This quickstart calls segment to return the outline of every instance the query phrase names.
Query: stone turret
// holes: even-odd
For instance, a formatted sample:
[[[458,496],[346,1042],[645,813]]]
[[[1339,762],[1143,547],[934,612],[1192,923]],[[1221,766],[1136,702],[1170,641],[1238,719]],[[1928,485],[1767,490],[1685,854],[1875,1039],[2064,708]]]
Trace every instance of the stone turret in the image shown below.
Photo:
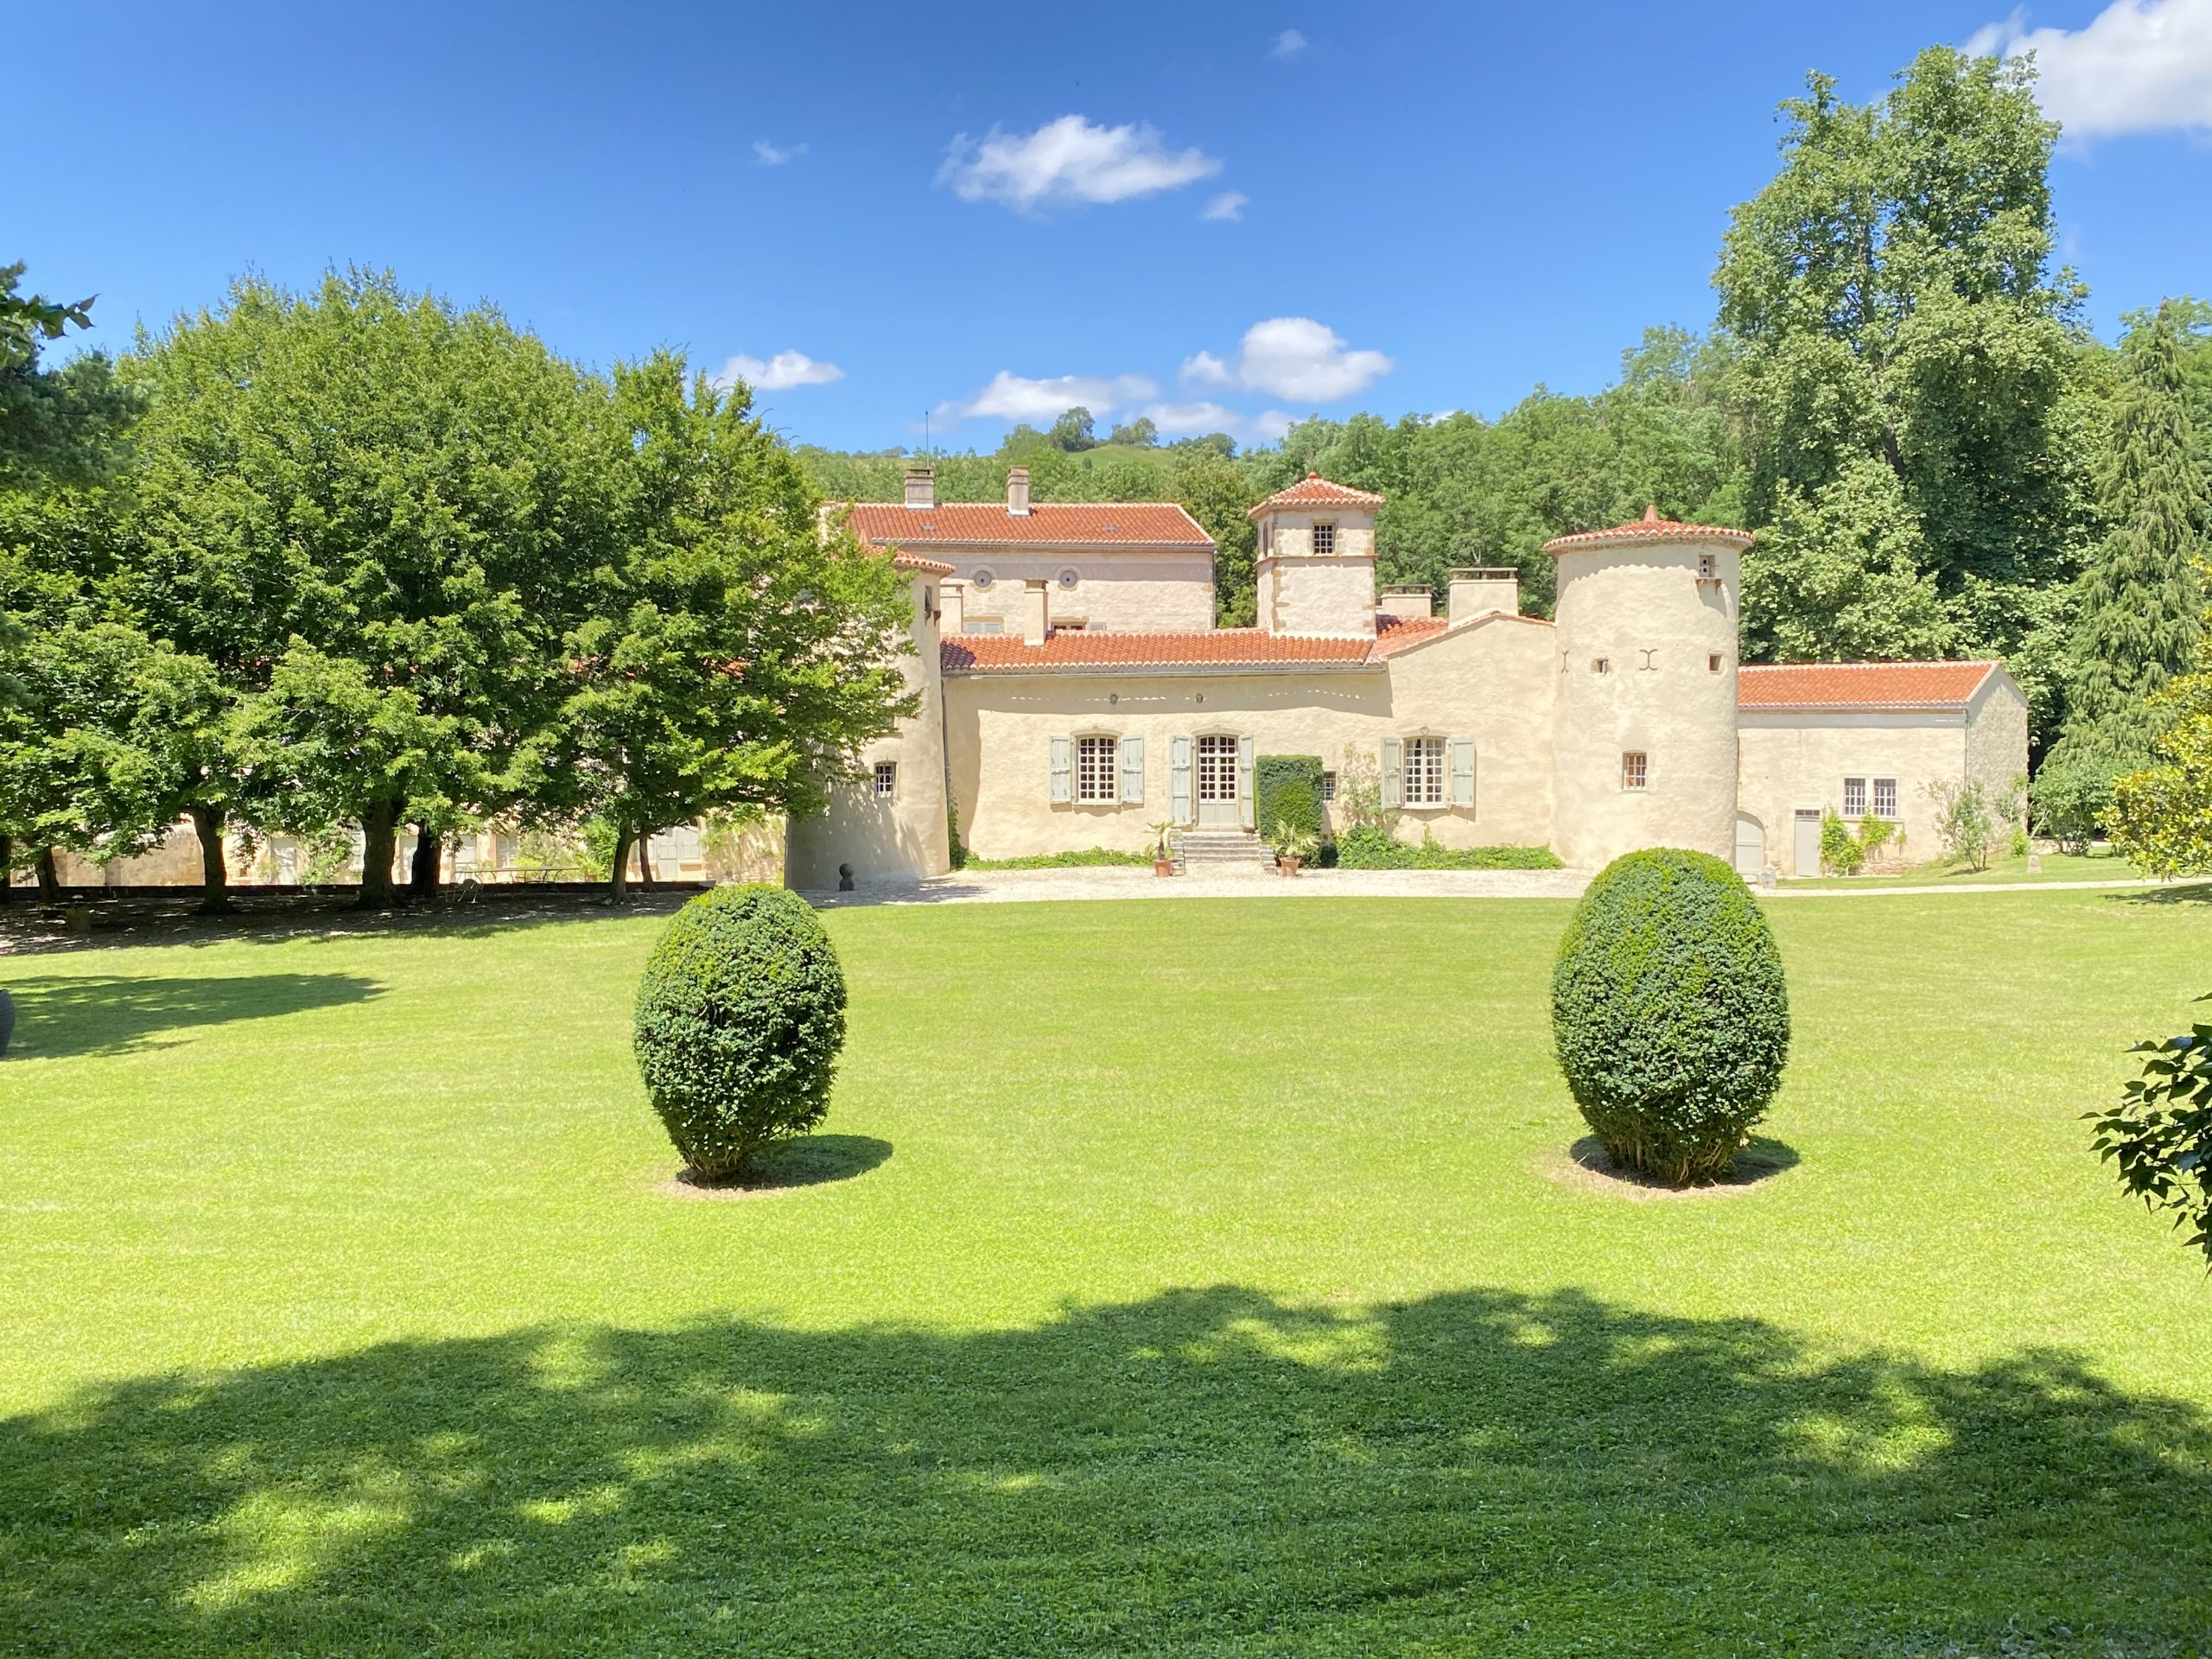
[[[1741,554],[1753,538],[1745,531],[1664,520],[1653,507],[1636,524],[1560,537],[1545,546],[1557,562],[1556,640],[1558,654],[1554,742],[1555,850],[1571,865],[1595,868],[1630,849],[1666,845],[1729,857],[1732,855],[1738,774],[1738,600]]]
[[[1268,632],[1282,634],[1373,637],[1376,632],[1376,519],[1384,497],[1332,482],[1310,471],[1306,479],[1262,500],[1248,512],[1257,526],[1257,625]]]

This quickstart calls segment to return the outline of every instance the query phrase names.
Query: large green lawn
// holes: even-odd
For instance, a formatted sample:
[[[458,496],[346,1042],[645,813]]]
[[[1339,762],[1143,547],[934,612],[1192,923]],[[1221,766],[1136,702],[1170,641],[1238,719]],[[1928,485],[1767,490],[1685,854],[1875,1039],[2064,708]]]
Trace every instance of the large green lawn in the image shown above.
[[[134,1654],[1772,1653],[2145,1656],[2203,1652],[2212,1600],[2212,1283],[2089,1156],[2080,1115],[2127,1075],[2126,1043],[2180,1027],[2212,981],[2212,906],[2127,893],[1777,904],[1798,1027],[1791,1076],[1769,1125],[1783,1173],[1738,1191],[1657,1200],[1598,1189],[1564,1165],[1581,1128],[1548,1058],[1547,979],[1564,904],[1270,899],[856,910],[828,918],[854,985],[851,1041],[818,1166],[846,1177],[736,1200],[671,1196],[672,1156],[629,1065],[626,1007],[654,918],[185,944],[0,959],[25,1020],[0,1075],[0,1652]]]

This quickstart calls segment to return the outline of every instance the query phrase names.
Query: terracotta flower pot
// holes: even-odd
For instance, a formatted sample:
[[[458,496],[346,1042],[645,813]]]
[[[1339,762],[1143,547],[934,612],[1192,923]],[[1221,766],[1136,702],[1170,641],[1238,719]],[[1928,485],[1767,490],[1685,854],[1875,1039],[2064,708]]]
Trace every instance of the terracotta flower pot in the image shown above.
[[[1155,857],[1152,864],[1156,877],[1162,877],[1173,876],[1174,871],[1173,861],[1170,859]]]
[[[1296,856],[1283,855],[1277,858],[1277,867],[1280,874],[1287,876],[1294,876],[1299,874],[1302,860]]]

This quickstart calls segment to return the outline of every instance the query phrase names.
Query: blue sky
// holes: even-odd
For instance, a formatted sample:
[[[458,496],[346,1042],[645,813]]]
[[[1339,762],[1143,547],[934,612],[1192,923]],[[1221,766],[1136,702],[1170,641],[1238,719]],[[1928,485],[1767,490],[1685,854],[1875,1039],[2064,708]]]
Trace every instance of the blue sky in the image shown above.
[[[10,85],[11,125],[41,151],[16,188],[0,257],[29,260],[31,286],[56,298],[99,292],[97,344],[126,346],[132,326],[213,302],[243,270],[304,285],[332,261],[394,267],[408,283],[496,303],[569,355],[600,365],[669,343],[710,369],[746,358],[773,422],[795,440],[866,448],[918,442],[925,414],[940,446],[991,448],[1013,418],[1070,400],[1262,438],[1287,415],[1504,409],[1540,380],[1566,391],[1601,386],[1647,324],[1711,321],[1710,272],[1728,211],[1773,171],[1777,105],[1818,67],[1863,100],[1929,42],[2035,45],[2070,135],[2053,172],[2065,254],[2090,283],[2095,326],[2170,292],[2212,292],[2212,0],[2125,0],[2002,10],[2003,3],[1806,6],[79,6],[38,14],[48,73]]]

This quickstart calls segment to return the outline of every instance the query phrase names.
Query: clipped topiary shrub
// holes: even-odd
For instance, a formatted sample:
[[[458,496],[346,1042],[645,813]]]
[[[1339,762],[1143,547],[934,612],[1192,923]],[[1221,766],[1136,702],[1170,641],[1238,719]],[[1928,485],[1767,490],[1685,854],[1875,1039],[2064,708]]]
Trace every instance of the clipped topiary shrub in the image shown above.
[[[1319,839],[1325,829],[1320,784],[1324,769],[1320,757],[1306,755],[1259,755],[1255,760],[1255,822],[1263,838],[1271,841],[1276,826],[1283,824]]]
[[[1592,1131],[1618,1166],[1678,1185],[1718,1179],[1726,1173],[1778,1088],[1790,1039],[1787,992],[1780,957],[1765,918],[1741,878],[1719,858],[1679,849],[1656,849],[1624,855],[1604,869],[1584,896],[1562,939],[1554,972],[1553,1002],[1555,1049],[1569,1088]]]
[[[717,887],[688,902],[671,921],[650,956],[639,990],[634,1019],[634,1050],[649,1096],[686,1164],[700,1176],[719,1179],[738,1174],[764,1146],[817,1126],[825,1115],[835,1063],[845,1036],[846,987],[830,941],[811,908],[793,893],[766,886]]]

